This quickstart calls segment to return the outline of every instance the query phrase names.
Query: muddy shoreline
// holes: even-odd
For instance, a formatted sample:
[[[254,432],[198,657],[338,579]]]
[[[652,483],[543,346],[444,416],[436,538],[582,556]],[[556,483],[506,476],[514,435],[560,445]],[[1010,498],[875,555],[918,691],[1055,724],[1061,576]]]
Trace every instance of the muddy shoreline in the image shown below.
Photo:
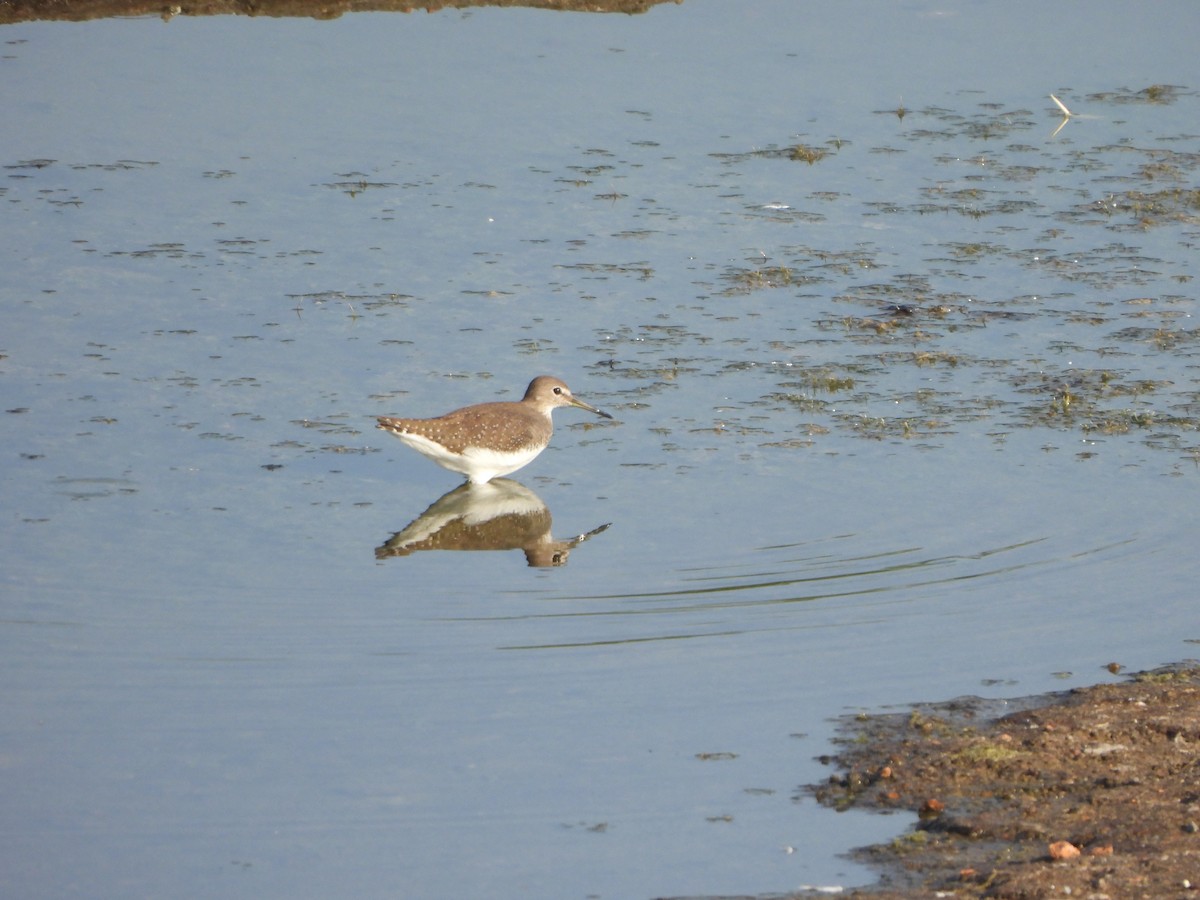
[[[918,708],[902,714],[856,717],[843,723],[835,754],[821,758],[838,769],[828,781],[805,790],[833,810],[854,808],[917,813],[919,822],[888,844],[859,849],[853,857],[881,871],[880,881],[873,887],[847,891],[839,895],[880,900],[937,896],[967,898],[1175,898],[1200,897],[1200,667],[1193,661],[1131,676],[1126,680],[1000,704],[972,697]],[[792,897],[829,896],[803,891]]]
[[[194,2],[167,0],[0,0],[0,24],[40,20],[81,21],[103,18],[148,16],[161,16],[166,22],[177,16],[231,15],[333,19],[352,12],[435,12],[445,9],[463,10],[478,7],[522,7],[548,10],[578,12],[640,14],[661,3],[679,4],[683,0],[326,0],[198,0]]]

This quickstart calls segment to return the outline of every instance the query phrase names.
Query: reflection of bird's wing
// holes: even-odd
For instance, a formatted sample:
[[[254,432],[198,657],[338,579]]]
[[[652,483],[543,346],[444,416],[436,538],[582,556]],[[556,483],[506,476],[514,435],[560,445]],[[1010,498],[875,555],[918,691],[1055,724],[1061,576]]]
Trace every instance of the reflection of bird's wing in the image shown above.
[[[464,531],[482,531],[492,521],[503,518],[512,520],[506,528],[511,532],[515,523],[520,523],[516,531],[540,534],[549,528],[550,514],[541,498],[530,489],[511,479],[497,479],[485,484],[464,484],[447,493],[432,504],[416,519],[396,534],[380,549],[394,555],[402,555],[406,548],[414,548],[422,544],[436,545],[443,531],[452,543],[462,543]]]

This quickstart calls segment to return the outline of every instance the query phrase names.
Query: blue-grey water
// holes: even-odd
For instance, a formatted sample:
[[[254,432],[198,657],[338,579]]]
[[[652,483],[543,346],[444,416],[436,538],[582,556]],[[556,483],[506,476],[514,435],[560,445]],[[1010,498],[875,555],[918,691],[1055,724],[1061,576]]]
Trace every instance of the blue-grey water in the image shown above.
[[[0,397],[3,539],[0,543],[0,890],[7,897],[634,897],[775,892],[872,880],[840,853],[899,833],[905,820],[822,810],[799,787],[823,779],[836,715],[969,694],[1008,698],[1106,679],[1109,661],[1140,669],[1195,655],[1200,398],[1196,284],[1199,138],[1194,3],[817,3],[684,1],[632,18],[505,9],[310,20],[175,17],[0,28]],[[372,427],[375,414],[432,415],[474,401],[515,398],[535,374],[554,373],[615,420],[560,409],[553,443],[502,497],[445,498],[459,480]],[[487,523],[518,506],[562,566],[534,567],[516,539],[487,552],[417,547],[446,535],[487,545]]]

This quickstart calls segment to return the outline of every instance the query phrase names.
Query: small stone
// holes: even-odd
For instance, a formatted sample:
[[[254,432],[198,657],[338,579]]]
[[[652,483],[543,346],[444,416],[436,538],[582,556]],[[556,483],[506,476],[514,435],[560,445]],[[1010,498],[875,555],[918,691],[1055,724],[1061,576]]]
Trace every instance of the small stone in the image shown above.
[[[1072,859],[1080,856],[1081,852],[1076,846],[1067,841],[1059,841],[1050,844],[1048,848],[1051,859],[1060,860]]]
[[[936,798],[928,798],[922,805],[918,813],[919,817],[924,818],[929,818],[939,816],[944,810],[944,804]]]

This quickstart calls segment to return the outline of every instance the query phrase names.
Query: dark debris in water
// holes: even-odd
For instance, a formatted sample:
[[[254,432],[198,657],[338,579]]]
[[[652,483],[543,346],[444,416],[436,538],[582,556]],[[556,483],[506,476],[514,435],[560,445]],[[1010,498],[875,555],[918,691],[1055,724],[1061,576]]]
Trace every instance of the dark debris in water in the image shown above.
[[[740,303],[768,301],[776,316],[791,311],[841,347],[856,348],[834,367],[819,358],[811,339],[772,341],[768,368],[781,376],[774,390],[762,394],[759,404],[818,417],[815,424],[858,437],[895,440],[946,436],[980,420],[992,420],[1002,429],[1048,429],[1089,438],[1127,436],[1199,459],[1191,438],[1200,427],[1195,379],[1179,377],[1179,358],[1197,357],[1197,329],[1188,326],[1197,298],[1187,293],[1153,291],[1167,280],[1183,286],[1193,282],[1190,261],[1200,219],[1200,194],[1192,186],[1200,169],[1200,153],[1132,143],[1062,148],[1064,157],[1099,189],[1081,201],[1069,190],[1028,195],[1026,185],[1054,178],[1057,166],[1045,159],[1016,162],[1003,156],[1048,153],[1014,137],[1042,126],[1027,110],[1004,111],[985,106],[974,116],[931,107],[908,114],[903,140],[927,145],[951,138],[978,145],[1003,135],[1008,147],[983,150],[976,155],[940,154],[933,162],[955,171],[945,181],[918,187],[915,196],[864,200],[866,215],[903,219],[932,214],[1013,220],[1013,225],[992,227],[988,237],[936,244],[915,273],[895,272],[885,248],[863,243],[852,248],[782,247],[762,252],[752,265],[728,264],[719,276],[719,295]],[[1027,283],[1055,286],[1039,295],[984,295],[991,271],[1024,272]],[[995,356],[965,349],[972,331],[987,330],[993,355],[999,333],[1012,339],[1012,354]],[[1179,91],[1154,89],[1094,99],[1098,102],[1171,102]],[[1134,238],[1152,229],[1173,229],[1183,254],[1173,259],[1156,254],[1170,246]],[[786,156],[787,144],[719,158],[730,165]],[[1013,239],[1039,220],[1048,223],[1033,245]],[[791,206],[770,203],[762,208],[782,216]]]
[[[1175,102],[1179,97],[1193,92],[1181,86],[1158,84],[1154,84],[1141,89],[1134,89],[1124,88],[1113,91],[1093,93],[1087,97],[1088,102],[1103,103],[1127,104],[1138,103],[1167,104]]]

